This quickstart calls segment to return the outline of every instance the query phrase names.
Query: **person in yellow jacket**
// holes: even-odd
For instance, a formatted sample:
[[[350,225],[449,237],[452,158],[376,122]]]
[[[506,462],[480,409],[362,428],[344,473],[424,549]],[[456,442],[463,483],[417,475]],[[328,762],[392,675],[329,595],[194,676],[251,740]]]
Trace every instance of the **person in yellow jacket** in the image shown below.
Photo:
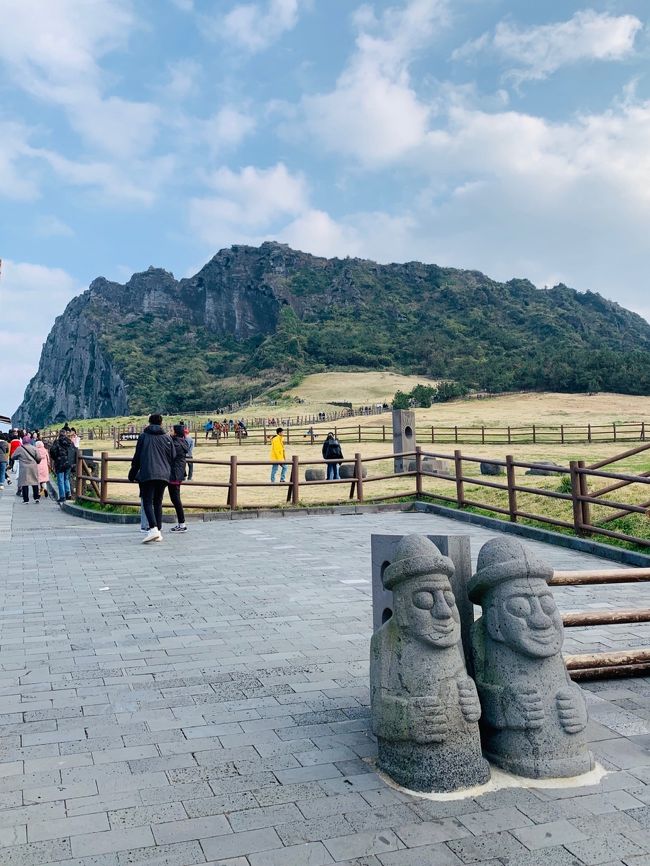
[[[270,448],[270,459],[273,463],[270,480],[275,483],[278,466],[281,466],[280,484],[286,480],[286,471],[287,467],[285,449],[282,426],[276,429],[276,435],[271,439]]]

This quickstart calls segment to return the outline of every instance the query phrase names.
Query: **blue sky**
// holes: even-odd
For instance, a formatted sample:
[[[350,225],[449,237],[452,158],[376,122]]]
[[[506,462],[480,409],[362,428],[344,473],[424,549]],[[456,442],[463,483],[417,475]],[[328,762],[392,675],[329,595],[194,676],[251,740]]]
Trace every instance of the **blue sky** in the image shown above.
[[[596,2],[501,0],[254,0],[0,0],[0,254],[2,258],[0,346],[6,360],[1,411],[13,412],[38,364],[40,349],[56,315],[97,275],[121,281],[152,264],[189,276],[223,246],[276,239],[313,254],[369,257],[383,262],[417,260],[484,271],[494,278],[529,277],[538,287],[563,282],[579,290],[593,289],[650,318],[648,282],[650,206],[650,17],[647,0],[600,0]]]

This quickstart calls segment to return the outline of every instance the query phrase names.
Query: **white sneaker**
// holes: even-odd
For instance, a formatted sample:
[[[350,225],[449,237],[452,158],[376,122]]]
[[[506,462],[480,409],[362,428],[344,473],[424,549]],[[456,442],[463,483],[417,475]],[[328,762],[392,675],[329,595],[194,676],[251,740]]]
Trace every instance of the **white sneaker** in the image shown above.
[[[155,542],[162,542],[163,540],[163,536],[161,531],[159,529],[157,537],[152,540]]]
[[[0,489],[4,489],[4,485],[0,485]]]
[[[155,527],[148,530],[147,535],[143,538],[141,543],[146,543],[154,541],[158,541],[161,540],[161,535],[158,529]]]

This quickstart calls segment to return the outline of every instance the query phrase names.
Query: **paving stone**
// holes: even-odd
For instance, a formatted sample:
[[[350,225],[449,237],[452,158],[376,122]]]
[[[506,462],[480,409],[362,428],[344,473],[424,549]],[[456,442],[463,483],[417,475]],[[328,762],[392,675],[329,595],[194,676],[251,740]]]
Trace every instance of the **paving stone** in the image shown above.
[[[356,857],[396,850],[400,847],[400,841],[392,831],[378,831],[374,832],[358,833],[324,840],[324,845],[336,862]]]
[[[217,815],[198,818],[193,818],[182,820],[174,820],[168,823],[155,824],[152,828],[157,845],[202,839],[206,837],[219,836],[233,832],[224,815]]]
[[[227,836],[214,837],[201,840],[201,845],[207,860],[224,860],[245,855],[271,850],[282,847],[282,843],[276,832],[271,827],[258,830],[248,831]]]
[[[28,823],[28,834],[30,842],[46,841],[46,840],[99,832],[110,829],[108,818],[104,812],[84,816],[64,818],[40,822],[32,821]]]
[[[188,817],[181,803],[174,802],[170,803],[158,804],[154,806],[139,806],[108,811],[108,817],[112,829],[131,827],[137,827],[145,825],[158,824],[174,821],[183,821]]]
[[[434,844],[429,846],[413,848],[408,850],[402,850],[391,853],[378,855],[382,866],[459,866],[462,862],[446,845]],[[499,866],[503,861],[498,861]]]
[[[460,815],[457,819],[475,835],[479,835],[483,833],[493,833],[531,825],[533,821],[513,806],[504,808],[472,813],[467,815]]]
[[[565,842],[565,847],[588,866],[596,866],[596,864],[603,864],[616,859],[645,854],[644,849],[621,834],[610,834],[606,836],[600,836],[576,842]]]
[[[303,817],[297,806],[291,803],[248,809],[244,811],[233,812],[228,815],[228,820],[232,828],[236,832],[274,826],[286,823],[300,821]]]
[[[532,850],[562,845],[566,842],[574,842],[587,838],[588,834],[583,832],[572,824],[564,820],[560,820],[519,829],[513,829],[512,834],[528,848]]]
[[[155,841],[151,829],[146,827],[109,830],[104,832],[92,833],[76,836],[71,839],[72,852],[73,856],[86,856],[121,851],[154,845]]]
[[[434,821],[397,826],[395,832],[408,848],[415,848],[419,846],[431,845],[470,836],[471,832],[456,818],[445,818]]]
[[[507,832],[495,832],[476,837],[467,837],[462,839],[449,841],[446,845],[464,862],[473,863],[496,858],[510,858],[514,863],[518,863],[518,858],[525,854],[527,850],[525,846]]]
[[[248,859],[252,866],[325,866],[334,862],[326,847],[320,842],[314,842],[265,852],[258,854],[251,854]]]

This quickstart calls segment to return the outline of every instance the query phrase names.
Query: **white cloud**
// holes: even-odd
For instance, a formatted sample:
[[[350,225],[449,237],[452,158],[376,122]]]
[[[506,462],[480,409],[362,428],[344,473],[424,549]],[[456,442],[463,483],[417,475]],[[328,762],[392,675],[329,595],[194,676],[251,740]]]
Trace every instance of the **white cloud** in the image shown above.
[[[48,0],[46,15],[41,0],[3,0],[2,23],[0,30],[0,61],[4,62],[15,84],[37,99],[64,109],[71,125],[90,146],[121,158],[127,158],[147,151],[156,133],[159,116],[157,107],[149,103],[131,101],[105,94],[108,82],[98,62],[108,53],[125,46],[136,24],[130,0]]]
[[[268,169],[259,169],[253,166],[244,167],[239,173],[222,167],[208,178],[208,184],[216,191],[214,196],[192,198],[189,205],[190,223],[195,232],[208,243],[222,246],[232,243],[243,242],[259,235],[263,236],[283,225],[283,220],[300,215],[308,209],[308,194],[305,180],[300,174],[292,175],[282,162]]]
[[[72,237],[75,233],[71,227],[54,215],[42,215],[36,218],[34,229],[35,233],[42,237]]]
[[[30,147],[28,142],[29,136],[29,131],[23,124],[10,121],[4,121],[0,119],[0,197],[16,200],[26,201],[33,200],[39,196],[37,178],[31,175],[26,167],[25,161],[29,155]]]
[[[641,21],[633,15],[616,16],[588,9],[577,12],[567,21],[521,28],[507,21],[498,23],[493,35],[486,33],[454,52],[454,59],[470,58],[486,51],[493,52],[506,62],[517,64],[508,75],[517,81],[544,79],[562,67],[584,61],[610,61],[621,60],[633,53],[636,36],[643,26]]]
[[[303,98],[304,121],[307,129],[327,149],[353,156],[365,165],[380,166],[400,158],[421,143],[427,130],[433,107],[420,100],[411,82],[409,67],[417,52],[432,43],[437,29],[448,21],[448,0],[411,0],[401,8],[388,8],[379,19],[371,7],[366,6],[356,13],[354,20],[359,30],[354,53],[332,92]]]
[[[184,58],[176,61],[168,65],[169,75],[169,81],[164,90],[164,94],[169,98],[176,100],[183,100],[190,96],[196,89],[197,81],[201,68],[197,62],[188,58]]]
[[[83,290],[73,276],[64,270],[31,263],[21,263],[3,259],[2,274],[2,293],[4,298],[0,338],[0,350],[8,361],[9,375],[3,379],[2,400],[10,415],[21,401],[26,383],[37,371],[41,347],[50,331],[54,318],[61,314],[67,302]]]
[[[263,3],[241,3],[236,5],[226,14],[216,19],[204,19],[206,31],[210,36],[221,39],[250,53],[256,53],[264,50],[274,43],[286,32],[293,29],[297,24],[301,10],[309,5],[313,0],[267,0]]]
[[[131,161],[125,169],[108,161],[79,161],[70,159],[48,149],[32,149],[31,153],[48,164],[58,177],[69,185],[98,190],[106,201],[149,206],[153,204],[161,186],[171,177],[175,164],[173,157],[165,156],[143,161]]]
[[[231,105],[226,105],[210,118],[203,122],[193,121],[195,123],[201,123],[203,135],[207,144],[213,152],[219,152],[223,149],[237,146],[255,129],[256,123],[255,118],[236,107]]]

